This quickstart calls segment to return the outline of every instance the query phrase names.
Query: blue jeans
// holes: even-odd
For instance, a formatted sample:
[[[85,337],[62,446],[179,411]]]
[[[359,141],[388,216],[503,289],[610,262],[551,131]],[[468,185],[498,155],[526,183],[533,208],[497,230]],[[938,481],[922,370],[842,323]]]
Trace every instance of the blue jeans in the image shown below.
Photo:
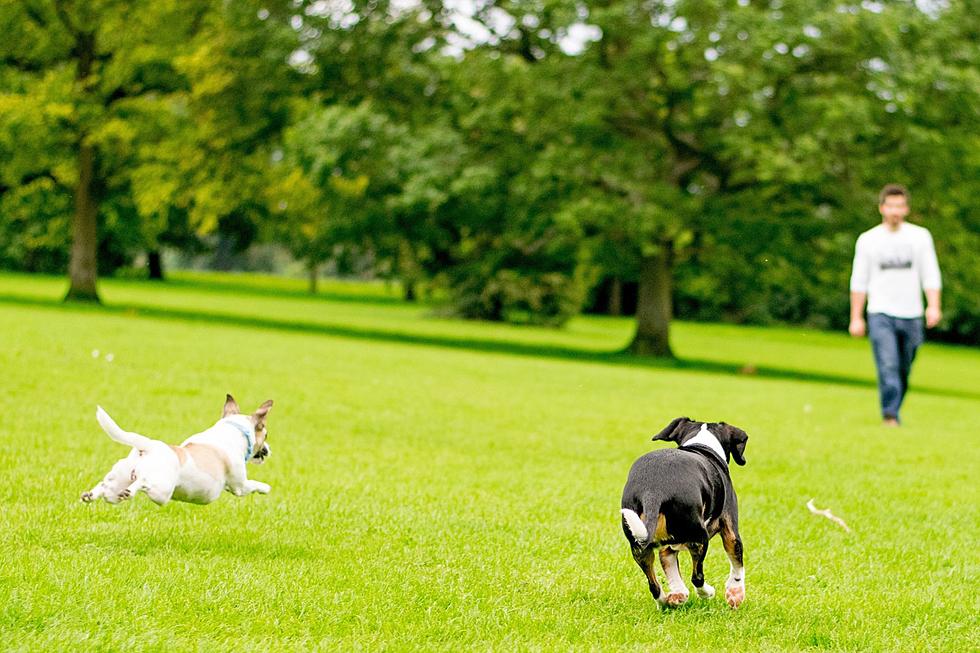
[[[909,373],[917,350],[924,340],[924,326],[922,318],[902,319],[879,313],[867,315],[868,331],[877,368],[878,384],[882,417],[899,419],[899,410],[907,390]]]

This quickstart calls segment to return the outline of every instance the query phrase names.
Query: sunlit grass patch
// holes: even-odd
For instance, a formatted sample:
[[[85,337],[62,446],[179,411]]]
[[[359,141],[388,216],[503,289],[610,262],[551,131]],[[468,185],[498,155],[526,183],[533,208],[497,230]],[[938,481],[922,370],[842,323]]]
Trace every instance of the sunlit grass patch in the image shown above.
[[[422,305],[271,293],[192,279],[170,284],[107,281],[102,287],[108,310],[56,305],[61,280],[0,275],[0,357],[5,401],[0,576],[0,641],[10,650],[516,650],[597,650],[675,648],[682,650],[975,650],[978,494],[975,478],[980,443],[971,425],[980,407],[977,351],[928,345],[919,356],[901,430],[880,428],[868,344],[830,333],[676,324],[675,349],[688,366],[653,366],[611,355],[629,339],[629,319],[577,318],[566,331],[504,327],[433,318]],[[748,599],[735,613],[718,599],[660,613],[630,557],[618,521],[619,496],[631,461],[654,446],[648,439],[670,419],[681,414],[736,423],[750,433],[746,467],[733,469],[746,550]],[[223,497],[211,506],[153,505],[143,497],[118,507],[77,501],[125,451],[101,432],[93,416],[98,402],[124,427],[173,442],[214,423],[226,391],[248,405],[275,398],[270,424],[271,460],[249,472],[274,488],[269,496]],[[709,583],[722,587],[728,566],[719,542],[713,540],[705,568]],[[804,508],[810,497],[848,521],[850,534]],[[758,373],[737,373],[750,362]]]

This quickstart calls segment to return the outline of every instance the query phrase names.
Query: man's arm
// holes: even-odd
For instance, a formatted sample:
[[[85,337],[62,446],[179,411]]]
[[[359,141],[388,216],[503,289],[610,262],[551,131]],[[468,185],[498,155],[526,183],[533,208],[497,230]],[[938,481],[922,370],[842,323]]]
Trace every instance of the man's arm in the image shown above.
[[[927,307],[925,313],[925,320],[927,328],[933,328],[939,323],[942,317],[941,306],[941,289],[926,289],[925,292],[927,300]]]
[[[850,294],[850,302],[851,306],[850,315],[849,333],[854,337],[861,337],[865,335],[866,331],[866,324],[864,318],[864,309],[867,296],[867,292],[853,291]]]
[[[870,274],[870,264],[868,260],[867,245],[860,236],[855,244],[855,253],[850,281],[850,302],[851,306],[850,313],[849,333],[854,337],[863,337],[866,332],[866,324],[864,318],[864,311]]]
[[[922,258],[920,270],[920,278],[927,300],[927,307],[925,313],[925,320],[927,328],[933,328],[939,323],[942,317],[941,306],[941,295],[942,279],[931,234],[926,231],[927,237],[925,246],[922,251]]]

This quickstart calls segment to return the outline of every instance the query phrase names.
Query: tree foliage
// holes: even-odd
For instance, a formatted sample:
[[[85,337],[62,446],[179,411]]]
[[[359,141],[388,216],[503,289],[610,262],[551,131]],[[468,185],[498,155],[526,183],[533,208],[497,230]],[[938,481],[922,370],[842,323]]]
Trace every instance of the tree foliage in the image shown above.
[[[453,313],[475,318],[560,324],[579,310],[596,284],[618,289],[638,286],[636,352],[669,355],[671,317],[764,323],[787,321],[839,329],[846,319],[846,284],[855,236],[876,223],[875,193],[885,182],[900,181],[912,189],[914,218],[933,231],[946,281],[946,338],[980,340],[980,286],[973,258],[980,232],[972,202],[979,188],[978,14],[968,1],[844,3],[706,0],[592,2],[501,0],[477,4],[468,15],[459,4],[354,0],[343,4],[300,0],[186,3],[58,0],[6,0],[0,11],[0,265],[35,270],[72,270],[73,288],[94,294],[95,260],[104,274],[141,252],[202,246],[217,234],[218,248],[243,248],[257,238],[283,242],[314,276],[324,262],[401,280],[409,297],[429,287],[448,299]],[[91,276],[75,280],[79,259]]]

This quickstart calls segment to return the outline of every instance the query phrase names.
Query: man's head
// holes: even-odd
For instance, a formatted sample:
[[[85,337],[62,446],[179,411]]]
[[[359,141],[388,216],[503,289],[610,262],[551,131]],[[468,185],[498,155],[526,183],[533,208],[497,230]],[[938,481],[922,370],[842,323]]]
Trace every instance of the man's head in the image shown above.
[[[882,188],[879,194],[879,212],[882,216],[883,224],[893,229],[895,229],[900,226],[909,213],[909,195],[907,190],[904,186],[897,184],[888,184]]]

